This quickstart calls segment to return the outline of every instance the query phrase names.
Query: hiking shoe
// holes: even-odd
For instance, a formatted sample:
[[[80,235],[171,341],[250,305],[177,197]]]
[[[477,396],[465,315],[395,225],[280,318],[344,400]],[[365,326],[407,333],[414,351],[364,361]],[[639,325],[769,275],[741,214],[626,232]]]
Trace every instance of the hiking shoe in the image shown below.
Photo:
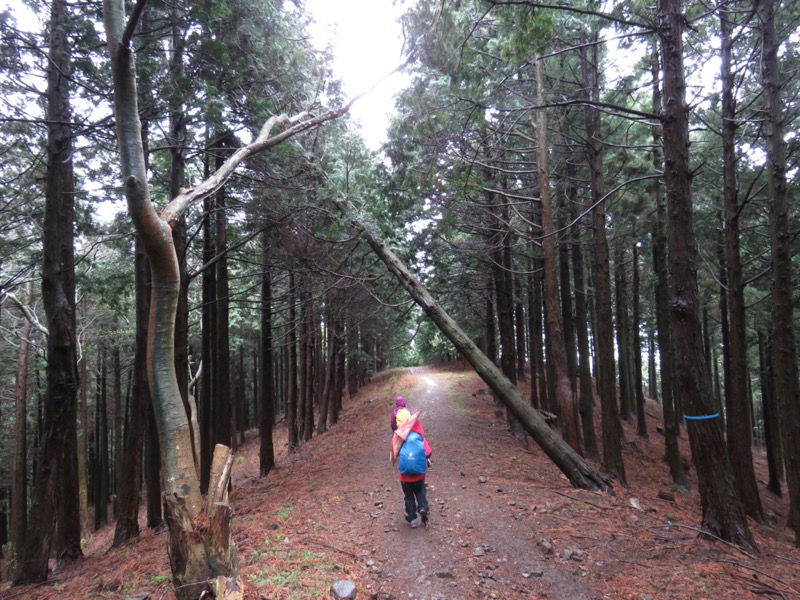
[[[415,520],[410,522],[409,523],[409,527],[413,529],[418,527],[417,521]]]
[[[427,525],[428,519],[428,514],[427,510],[423,509],[420,509],[419,512],[422,522],[422,523]]]

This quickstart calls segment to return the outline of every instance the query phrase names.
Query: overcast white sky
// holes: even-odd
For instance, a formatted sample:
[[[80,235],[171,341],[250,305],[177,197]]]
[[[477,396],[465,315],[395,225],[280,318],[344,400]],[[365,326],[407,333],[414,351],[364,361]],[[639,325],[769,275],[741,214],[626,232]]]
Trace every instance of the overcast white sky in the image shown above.
[[[360,93],[373,85],[402,62],[402,31],[397,19],[404,7],[393,7],[393,0],[306,0],[306,6],[320,26],[312,32],[321,48],[330,40],[335,52],[335,74],[344,81],[346,93],[350,96]],[[365,141],[369,147],[376,150],[384,142],[389,113],[395,112],[393,96],[404,86],[406,79],[402,74],[394,74],[366,96],[357,101],[351,110],[352,115],[362,124]]]

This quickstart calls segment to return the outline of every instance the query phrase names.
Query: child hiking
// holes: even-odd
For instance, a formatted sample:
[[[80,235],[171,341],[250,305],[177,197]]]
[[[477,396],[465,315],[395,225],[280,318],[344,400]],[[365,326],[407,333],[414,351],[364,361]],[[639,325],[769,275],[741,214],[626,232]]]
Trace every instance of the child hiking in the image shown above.
[[[419,411],[407,417],[402,412],[398,410],[397,421],[397,428],[393,436],[392,443],[391,463],[398,462],[400,483],[404,494],[405,519],[413,529],[417,527],[417,513],[423,523],[427,528],[429,515],[429,507],[426,496],[426,488],[425,479],[429,458],[432,452],[431,448],[424,436],[424,430],[418,419]]]
[[[401,423],[409,418],[410,414],[406,408],[406,403],[404,397],[398,394],[395,399],[395,407],[391,415],[391,427],[392,431],[396,431],[398,426],[398,415],[400,415],[400,421]]]

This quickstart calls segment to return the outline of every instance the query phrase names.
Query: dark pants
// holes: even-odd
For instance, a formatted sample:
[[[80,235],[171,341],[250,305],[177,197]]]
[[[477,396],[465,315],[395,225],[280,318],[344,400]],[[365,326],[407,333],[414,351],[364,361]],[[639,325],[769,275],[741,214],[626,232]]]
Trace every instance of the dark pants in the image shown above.
[[[401,486],[404,493],[405,509],[405,518],[410,523],[416,518],[418,510],[428,513],[429,509],[428,503],[426,497],[426,488],[424,479],[416,482],[407,482],[401,481]]]

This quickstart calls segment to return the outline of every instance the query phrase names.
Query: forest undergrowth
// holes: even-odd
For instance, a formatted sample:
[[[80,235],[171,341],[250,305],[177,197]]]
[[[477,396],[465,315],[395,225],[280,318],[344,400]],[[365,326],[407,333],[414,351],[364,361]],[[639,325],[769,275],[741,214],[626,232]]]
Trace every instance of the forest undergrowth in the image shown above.
[[[259,478],[257,431],[236,451],[231,499],[235,512],[234,530],[247,600],[328,598],[333,583],[344,578],[355,582],[359,598],[391,599],[524,598],[612,598],[642,600],[668,599],[800,598],[800,554],[786,525],[788,502],[766,491],[766,455],[755,449],[755,465],[768,522],[750,523],[762,556],[750,555],[726,543],[699,535],[700,505],[697,492],[672,486],[664,457],[660,404],[647,400],[648,438],[637,437],[635,424],[625,423],[624,455],[630,486],[617,484],[609,494],[576,490],[532,442],[526,449],[507,432],[505,410],[494,403],[487,387],[470,368],[460,364],[389,371],[378,375],[352,399],[346,399],[339,424],[288,454],[285,427],[276,426],[277,467],[265,478]],[[82,562],[64,567],[55,567],[47,583],[10,588],[6,571],[0,584],[0,598],[73,600],[89,598],[170,600],[174,598],[166,547],[167,529],[143,530],[138,538],[119,548],[111,548],[113,524],[88,539]],[[402,496],[395,468],[389,464],[389,417],[396,394],[404,394],[411,410],[418,410],[435,455],[427,478],[431,517],[430,528],[408,529],[402,517]],[[690,464],[685,430],[680,439],[686,465]]]

